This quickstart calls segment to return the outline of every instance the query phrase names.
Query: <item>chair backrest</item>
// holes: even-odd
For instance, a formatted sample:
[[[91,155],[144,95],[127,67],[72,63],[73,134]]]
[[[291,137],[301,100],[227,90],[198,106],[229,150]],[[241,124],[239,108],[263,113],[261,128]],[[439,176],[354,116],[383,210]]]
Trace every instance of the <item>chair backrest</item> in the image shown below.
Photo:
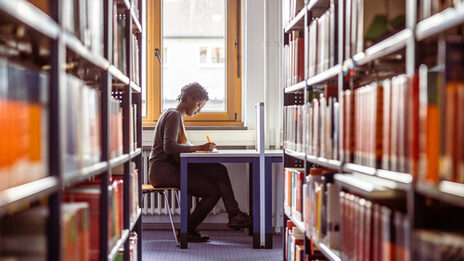
[[[169,190],[173,190],[180,191],[180,188],[174,187],[154,187],[150,184],[143,184],[142,187],[142,192],[145,193],[155,192],[160,191]]]

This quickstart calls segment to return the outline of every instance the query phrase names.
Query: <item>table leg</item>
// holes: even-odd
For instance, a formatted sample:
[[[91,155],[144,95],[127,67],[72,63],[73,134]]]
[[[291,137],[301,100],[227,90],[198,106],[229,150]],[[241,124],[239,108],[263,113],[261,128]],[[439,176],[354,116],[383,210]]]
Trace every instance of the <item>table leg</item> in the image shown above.
[[[264,201],[265,207],[265,243],[264,247],[267,249],[272,249],[272,158],[266,156],[265,163],[265,203]]]
[[[179,237],[180,243],[180,248],[183,249],[188,249],[187,232],[188,218],[189,212],[188,181],[187,168],[188,164],[186,159],[185,158],[181,158],[181,194],[181,222],[180,239]]]
[[[249,214],[253,216],[253,164],[251,163],[247,165],[249,165]],[[249,236],[253,236],[253,223],[249,226],[248,230],[248,234]]]
[[[253,199],[253,205],[252,203],[253,209],[253,248],[261,248],[260,241],[260,169],[259,164],[260,166],[260,161],[259,157],[254,157],[256,158],[253,158],[252,166],[253,172],[253,191],[252,195]]]

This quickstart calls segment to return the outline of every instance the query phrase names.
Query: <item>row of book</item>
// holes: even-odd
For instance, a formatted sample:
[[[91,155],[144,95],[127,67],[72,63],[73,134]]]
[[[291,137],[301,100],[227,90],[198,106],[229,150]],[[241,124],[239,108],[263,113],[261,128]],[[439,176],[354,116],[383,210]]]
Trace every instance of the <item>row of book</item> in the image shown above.
[[[139,186],[138,171],[134,162],[130,162],[129,172],[130,182],[130,190],[129,199],[131,208],[130,211],[130,218],[131,222],[135,220],[137,216],[138,209],[140,208],[138,197],[139,193]],[[124,170],[124,163],[113,168],[111,172],[113,179],[118,180],[123,180]]]
[[[301,9],[305,7],[305,2],[308,2],[305,0],[284,0],[282,5],[283,9],[283,20],[282,20],[284,25],[288,24],[289,23],[294,19]]]
[[[443,68],[437,67],[429,69],[423,64],[419,70],[419,81],[418,86],[413,85],[412,103],[414,107],[410,110],[413,117],[412,123],[414,127],[411,136],[418,138],[412,139],[413,145],[418,142],[418,152],[411,155],[412,172],[421,180],[433,183],[443,180],[464,183],[464,138],[462,134],[464,130],[464,90],[464,79],[462,74],[464,55],[462,51],[463,44],[446,44],[448,60]]]
[[[284,46],[284,55],[283,59],[285,63],[284,68],[285,77],[284,75],[285,82],[285,86],[290,86],[298,83],[304,80],[304,34],[300,31],[292,31],[289,35],[289,43]]]
[[[118,156],[122,155],[123,151],[123,112],[120,101],[112,97],[111,96],[110,103],[110,138],[109,136],[110,144],[110,154],[112,158],[118,157]]]
[[[420,229],[413,232],[414,251],[414,260],[421,261],[430,261],[453,260],[463,260],[464,244],[464,234],[460,234],[455,231],[445,231]]]
[[[140,86],[140,55],[139,42],[137,36],[133,34],[130,38],[131,44],[133,49],[130,54],[131,56],[131,78],[133,82]]]
[[[337,5],[332,3],[326,12],[319,17],[312,20],[310,24],[307,28],[308,40],[308,70],[306,74],[308,78],[323,72],[334,66],[337,61],[337,37],[336,22],[338,15],[337,9],[338,11]]]
[[[460,0],[444,0],[440,1],[424,0],[420,0],[418,4],[418,19],[421,20],[431,16],[432,15],[436,14],[448,8],[462,8],[464,4],[464,1]]]
[[[127,55],[126,55],[129,50],[126,39],[126,17],[124,12],[118,11],[118,6],[117,2],[113,2],[113,34],[112,33],[113,38],[112,40],[113,54],[112,61],[115,66],[120,69],[123,73],[127,75],[127,66],[126,59]]]
[[[343,136],[345,141],[342,147],[345,159],[350,162],[383,169],[404,172],[410,172],[409,158],[413,148],[412,141],[416,138],[410,134],[414,120],[409,117],[413,100],[417,98],[417,81],[405,75],[400,75],[389,79],[358,88],[353,91],[348,90],[343,93],[342,109],[344,118],[343,127]]]
[[[129,236],[129,261],[136,261],[138,260],[138,256],[137,247],[138,236],[136,232],[131,232]],[[121,247],[118,252],[118,254],[115,259],[115,261],[124,261],[124,246],[121,246]]]
[[[284,107],[284,121],[286,128],[284,139],[284,147],[293,150],[300,152],[305,152],[306,154],[329,159],[339,159],[339,138],[340,106],[337,97],[338,90],[336,86],[327,85],[323,91],[318,91],[308,90],[306,99],[308,102],[304,105],[296,105]]]
[[[65,192],[64,197],[64,202],[84,202],[88,204],[89,208],[88,226],[93,235],[90,238],[89,260],[99,260],[100,248],[100,196],[101,198],[100,181],[98,177],[95,181],[91,181],[84,183]],[[109,216],[108,225],[109,223],[108,236],[109,240],[108,247],[110,250],[114,246],[121,236],[123,229],[123,189],[124,180],[122,176],[114,176],[111,181],[108,190],[108,200]],[[139,204],[133,201],[138,200],[138,194],[133,194],[138,192],[138,189],[134,188],[138,183],[137,171],[131,171],[130,179],[131,187],[129,196],[131,201],[130,216],[133,221],[137,213]]]
[[[284,250],[285,254],[284,256],[284,260],[289,261],[303,261],[307,260],[305,251],[304,242],[304,233],[300,230],[298,228],[291,220],[288,220],[286,225],[285,238]]]
[[[132,104],[130,107],[130,151],[134,151],[137,147],[137,106],[136,104]]]
[[[63,0],[62,5],[60,9],[62,13],[61,15],[62,19],[62,28],[66,31],[74,35],[82,42],[85,47],[89,48],[92,52],[103,55],[103,38],[104,34],[103,27],[103,1],[83,0]]]
[[[310,168],[309,174],[305,179],[306,181],[303,186],[303,219],[307,233],[314,242],[322,242],[332,249],[338,250],[340,246],[340,206],[338,194],[339,193],[339,189],[338,185],[334,183],[334,171],[322,168]]]
[[[0,230],[2,234],[0,238],[0,260],[47,260],[47,226],[49,213],[47,206],[38,206],[10,216],[0,218]],[[62,260],[79,261],[86,261],[90,260],[90,228],[88,223],[90,212],[89,205],[83,201],[78,203],[63,203],[61,210],[62,214],[61,223],[61,235],[62,239],[61,243],[55,247],[61,247]]]
[[[344,192],[340,192],[341,232],[341,239],[343,243],[341,246],[341,256],[343,260],[379,260],[383,261],[404,260],[410,260],[410,254],[411,248],[409,242],[410,225],[407,216],[403,213],[364,199],[352,194]]]
[[[101,117],[100,92],[95,86],[91,87],[87,86],[83,80],[71,75],[67,75],[66,80],[67,84],[66,89],[66,94],[63,100],[66,113],[66,121],[65,154],[66,170],[71,171],[95,164],[101,160],[101,128],[100,121]]]
[[[345,59],[349,59],[356,54],[364,51],[368,47],[392,35],[405,27],[405,9],[406,5],[404,0],[394,0],[390,1],[378,0],[346,0],[344,9],[345,15],[344,27]]]
[[[12,187],[45,177],[48,170],[48,111],[49,75],[38,70],[20,65],[2,58],[0,58],[0,172],[0,191]]]

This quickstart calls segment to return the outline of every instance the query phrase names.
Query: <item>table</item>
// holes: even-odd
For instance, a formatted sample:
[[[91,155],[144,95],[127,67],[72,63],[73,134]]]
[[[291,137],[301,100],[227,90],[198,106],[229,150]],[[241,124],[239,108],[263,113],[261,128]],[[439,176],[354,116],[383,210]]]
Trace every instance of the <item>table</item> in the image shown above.
[[[252,203],[250,207],[252,209],[253,223],[253,248],[261,248],[264,242],[265,248],[272,248],[272,169],[270,165],[274,162],[282,162],[282,151],[268,151],[268,153],[264,153],[264,159],[266,167],[265,175],[260,175],[260,157],[260,153],[255,150],[221,150],[216,153],[180,153],[181,175],[181,220],[180,247],[184,249],[188,248],[187,235],[187,228],[189,212],[188,201],[189,203],[188,188],[188,163],[246,163],[250,164],[252,185],[251,190]]]

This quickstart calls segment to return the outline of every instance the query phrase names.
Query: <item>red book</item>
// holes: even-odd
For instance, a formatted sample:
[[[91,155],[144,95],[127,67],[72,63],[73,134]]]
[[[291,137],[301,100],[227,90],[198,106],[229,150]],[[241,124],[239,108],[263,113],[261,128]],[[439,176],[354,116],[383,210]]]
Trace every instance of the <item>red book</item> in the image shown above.
[[[69,191],[64,194],[64,202],[87,202],[89,205],[89,227],[92,234],[90,238],[90,260],[99,260],[100,238],[99,232],[100,230],[100,186],[89,186],[87,187],[83,187],[75,188]]]
[[[420,137],[419,120],[419,79],[418,75],[415,75],[412,80],[412,84],[410,89],[409,102],[408,101],[410,114],[409,119],[409,138],[410,148],[409,152],[410,162],[410,172],[415,180],[418,176],[419,170],[419,141]]]

